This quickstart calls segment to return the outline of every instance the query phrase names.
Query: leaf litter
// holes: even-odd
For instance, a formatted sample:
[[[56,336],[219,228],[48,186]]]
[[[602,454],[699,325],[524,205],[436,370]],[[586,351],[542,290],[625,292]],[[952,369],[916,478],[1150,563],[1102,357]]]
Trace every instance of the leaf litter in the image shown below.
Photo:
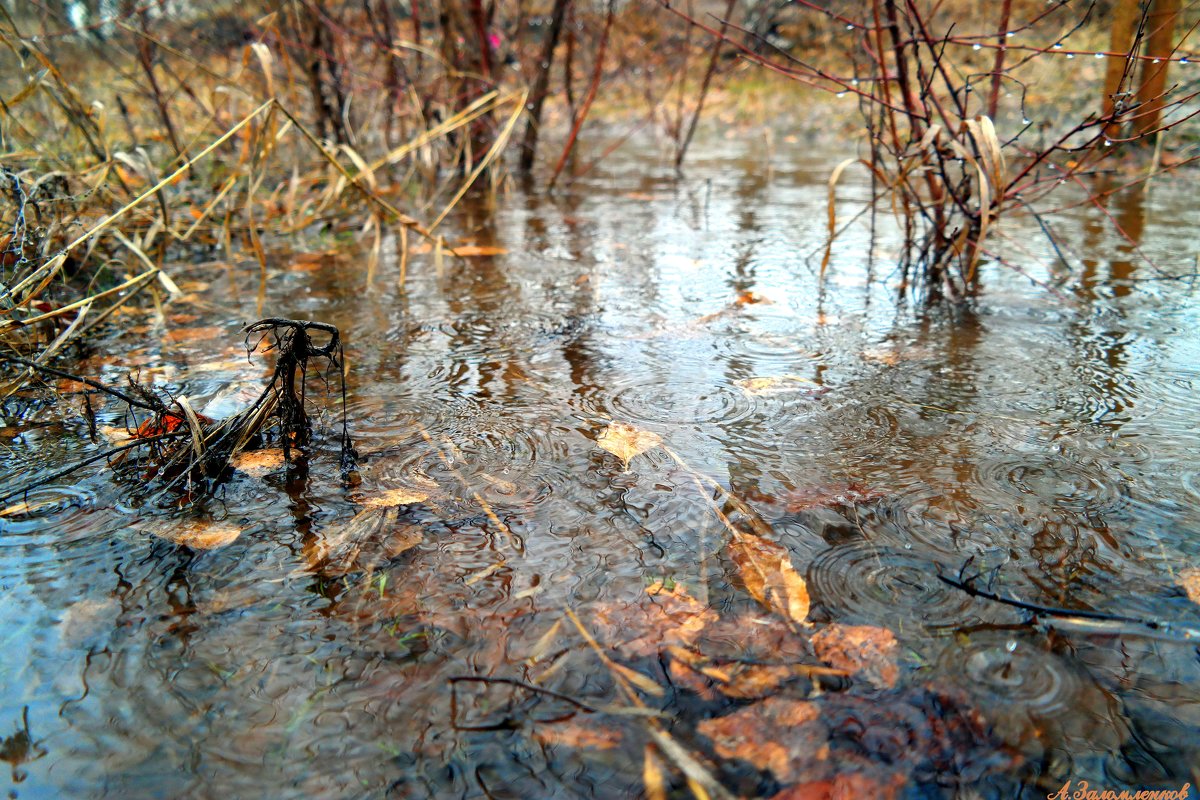
[[[627,423],[614,421],[610,423],[596,440],[598,446],[621,459],[623,466],[627,469],[632,459],[662,444],[662,439],[658,434],[638,428]]]

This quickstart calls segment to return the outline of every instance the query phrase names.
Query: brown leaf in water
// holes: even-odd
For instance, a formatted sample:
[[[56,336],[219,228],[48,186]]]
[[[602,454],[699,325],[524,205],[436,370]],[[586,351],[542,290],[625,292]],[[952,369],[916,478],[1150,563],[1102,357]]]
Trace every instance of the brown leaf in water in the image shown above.
[[[406,552],[424,541],[424,533],[420,525],[400,523],[400,504],[366,507],[343,525],[333,527],[321,533],[317,539],[305,543],[304,554],[311,567],[327,575],[343,575],[359,569],[366,570]]]
[[[759,537],[745,534],[737,534],[729,543],[727,547],[731,558],[737,567],[747,590],[760,604],[800,624],[805,624],[810,610],[810,600],[805,580],[794,568],[787,550],[779,545]]]
[[[610,750],[619,746],[622,740],[622,733],[618,730],[604,727],[592,722],[586,724],[572,720],[564,722],[540,726],[535,729],[533,735],[542,745],[555,745],[575,749]]]
[[[820,508],[844,507],[864,504],[886,497],[887,491],[855,482],[842,482],[822,485],[798,487],[787,492],[782,497],[789,512],[794,513]]]
[[[707,699],[713,699],[713,690],[733,699],[760,699],[776,695],[782,687],[798,678],[820,675],[831,676],[843,676],[849,674],[844,670],[802,663],[765,665],[752,663],[753,655],[745,660],[712,658],[696,650],[677,646],[671,646],[665,649],[672,659],[668,670],[677,684],[689,689]]]
[[[1177,584],[1184,589],[1188,597],[1193,603],[1200,604],[1200,568],[1187,568],[1180,571],[1177,578]]]
[[[130,443],[134,437],[132,432],[123,427],[106,425],[99,427],[99,431],[111,444],[119,446]]]
[[[632,458],[662,444],[662,439],[658,434],[640,429],[623,422],[611,422],[596,441],[598,446],[620,458],[626,467]]]
[[[722,757],[743,760],[761,769],[769,770],[781,781],[799,780],[807,767],[826,758],[828,733],[820,718],[820,712],[814,703],[778,697],[772,697],[725,716],[701,721],[696,729],[713,742],[716,753]]]
[[[403,488],[397,488],[376,493],[358,501],[365,509],[374,509],[395,507],[419,503],[428,500],[429,494],[415,490]]]
[[[260,477],[278,470],[287,464],[283,451],[280,447],[260,450],[240,452],[229,462],[231,466],[242,472],[255,477]]]
[[[807,674],[808,670],[803,669],[801,665],[753,665],[743,667],[735,674],[731,676],[731,680],[717,686],[718,690],[727,697],[738,699],[759,699],[773,696],[782,686],[798,677]]]
[[[646,588],[646,594],[636,602],[601,609],[595,614],[594,623],[600,639],[619,650],[622,655],[633,658],[654,655],[669,645],[689,645],[697,638],[706,625],[717,619],[717,614],[687,594],[679,583],[668,591],[661,582]]]
[[[231,523],[200,520],[195,520],[148,526],[150,532],[177,545],[199,550],[215,549],[233,543],[240,535],[243,529]]]
[[[772,796],[771,800],[868,800],[894,800],[904,783],[902,776],[893,775],[888,782],[880,782],[862,773],[839,773],[830,780],[814,781],[793,785]]]
[[[779,376],[757,377],[736,381],[736,385],[749,395],[756,396],[769,396],[783,394],[793,394],[818,395],[827,392],[828,388],[821,385],[810,379],[797,375],[788,374]]]
[[[883,689],[894,687],[898,677],[898,669],[896,661],[897,641],[892,631],[881,627],[832,624],[813,635],[811,641],[818,656],[832,666],[861,676],[874,686]]]

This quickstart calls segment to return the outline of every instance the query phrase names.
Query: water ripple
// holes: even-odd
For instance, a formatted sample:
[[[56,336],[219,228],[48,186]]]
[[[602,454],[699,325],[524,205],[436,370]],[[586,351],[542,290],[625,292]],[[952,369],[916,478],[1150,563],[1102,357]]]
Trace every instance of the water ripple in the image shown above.
[[[837,618],[887,625],[900,632],[906,627],[931,632],[991,621],[1007,616],[1007,610],[990,608],[969,595],[942,582],[938,577],[940,565],[908,550],[864,541],[858,541],[834,547],[819,556],[810,566],[808,574],[809,588],[815,598]]]

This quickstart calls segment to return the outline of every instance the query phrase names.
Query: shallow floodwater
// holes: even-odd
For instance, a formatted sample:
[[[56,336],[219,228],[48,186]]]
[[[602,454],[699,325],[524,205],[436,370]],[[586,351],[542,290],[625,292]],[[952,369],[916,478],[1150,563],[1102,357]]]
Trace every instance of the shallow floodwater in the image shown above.
[[[370,284],[361,247],[335,234],[273,256],[264,313],[335,323],[345,334],[349,425],[361,457],[361,485],[344,485],[336,468],[337,393],[309,380],[321,433],[307,462],[233,479],[198,510],[173,513],[138,506],[135,476],[118,466],[89,468],[30,494],[31,512],[0,521],[0,750],[10,797],[623,797],[643,793],[646,770],[660,772],[673,796],[690,796],[683,776],[648,731],[664,730],[735,795],[768,796],[794,785],[850,787],[857,797],[1045,797],[1071,779],[1099,788],[1181,788],[1200,766],[1200,609],[1186,592],[1200,593],[1200,304],[1192,281],[1166,279],[1195,272],[1200,213],[1190,175],[1112,197],[1108,209],[1154,264],[1144,261],[1089,208],[1059,215],[1067,272],[1034,224],[1007,220],[994,244],[1026,274],[986,263],[980,301],[957,315],[896,304],[895,246],[883,218],[873,251],[863,223],[838,239],[823,294],[815,279],[825,235],[825,182],[841,148],[752,134],[702,143],[681,181],[649,140],[617,153],[553,197],[520,190],[465,206],[448,234],[509,252],[459,261],[414,253],[403,294],[391,236]],[[176,266],[188,296],[168,308],[165,328],[151,314],[127,317],[76,366],[116,385],[131,368],[200,406],[263,379],[263,358],[247,363],[237,328],[256,318],[257,265],[250,261]],[[57,405],[30,395],[8,400],[0,434],[6,487],[98,452],[70,388]],[[761,538],[808,581],[809,627],[759,604],[729,543],[735,529]],[[814,673],[831,658],[813,642],[836,623],[895,637],[885,657],[847,675]],[[938,579],[961,574],[983,590],[1042,606],[1142,618],[1170,625],[1057,620],[970,595]],[[612,421],[660,435],[663,444],[624,461],[596,444]],[[241,535],[219,549],[189,549],[157,534],[216,521]],[[839,185],[839,218],[857,212],[869,189],[850,169]],[[369,507],[390,491],[418,499],[387,511]],[[107,405],[100,423],[120,426],[122,409]]]

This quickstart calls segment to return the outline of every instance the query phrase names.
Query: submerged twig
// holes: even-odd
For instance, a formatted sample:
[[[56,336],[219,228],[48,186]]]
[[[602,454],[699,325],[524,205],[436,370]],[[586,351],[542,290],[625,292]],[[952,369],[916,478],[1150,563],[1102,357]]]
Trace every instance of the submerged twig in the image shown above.
[[[1065,621],[1081,620],[1126,623],[1145,627],[1154,632],[1174,635],[1186,641],[1200,640],[1200,628],[1185,625],[1176,622],[1144,618],[1091,610],[1077,610],[1047,606],[1002,595],[975,585],[978,575],[963,578],[970,561],[960,570],[957,580],[939,572],[937,576],[942,582],[975,597],[999,603],[1030,612],[1036,616],[1043,616],[1061,619]]]

